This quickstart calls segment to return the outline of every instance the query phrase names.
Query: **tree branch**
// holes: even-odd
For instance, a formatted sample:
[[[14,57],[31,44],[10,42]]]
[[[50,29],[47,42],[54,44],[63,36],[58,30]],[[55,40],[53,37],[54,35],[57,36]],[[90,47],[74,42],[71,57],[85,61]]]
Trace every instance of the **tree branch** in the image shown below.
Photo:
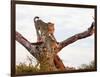
[[[22,45],[29,51],[31,50],[31,43],[23,37],[20,33],[16,32],[16,40]]]
[[[75,35],[59,43],[60,47],[60,50],[70,44],[80,39],[81,39],[91,36],[95,31],[95,22],[92,23],[90,28],[87,28],[89,29],[81,33]]]
[[[37,54],[35,50],[36,50],[34,46],[32,46],[30,42],[20,34],[21,33],[16,32],[16,41],[17,41],[27,49],[35,58],[37,58]]]
[[[65,71],[65,67],[62,61],[58,55],[57,54],[54,58],[54,61],[56,68],[62,70],[60,71]]]
[[[33,45],[40,45],[44,42],[33,42],[35,43],[30,43]]]

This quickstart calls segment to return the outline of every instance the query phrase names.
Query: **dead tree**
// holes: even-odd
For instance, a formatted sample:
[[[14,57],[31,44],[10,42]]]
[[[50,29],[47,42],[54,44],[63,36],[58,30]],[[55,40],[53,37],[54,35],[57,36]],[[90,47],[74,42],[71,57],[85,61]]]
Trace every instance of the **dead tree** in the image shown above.
[[[66,70],[64,65],[62,61],[58,55],[56,54],[58,53],[65,47],[70,44],[71,44],[76,41],[90,36],[95,32],[95,22],[92,22],[91,26],[85,31],[81,33],[76,34],[73,36],[64,40],[65,41],[58,42],[55,40],[52,41],[58,46],[53,48],[55,49],[52,48],[52,47],[50,43],[52,42],[48,40],[52,40],[52,39],[49,34],[47,35],[42,35],[41,33],[41,36],[37,34],[37,42],[33,43],[31,43],[24,37],[18,32],[16,32],[16,41],[17,41],[26,48],[29,53],[30,51],[30,55],[31,54],[36,58],[40,65],[40,70],[44,72],[51,71],[60,71],[58,70],[64,71]],[[42,28],[43,26],[44,28],[44,25],[48,24],[44,22],[46,24],[42,24]],[[38,31],[37,27],[36,29],[36,33]],[[38,24],[36,25],[41,25],[41,24],[36,23]],[[42,40],[42,41],[40,40],[41,38]]]

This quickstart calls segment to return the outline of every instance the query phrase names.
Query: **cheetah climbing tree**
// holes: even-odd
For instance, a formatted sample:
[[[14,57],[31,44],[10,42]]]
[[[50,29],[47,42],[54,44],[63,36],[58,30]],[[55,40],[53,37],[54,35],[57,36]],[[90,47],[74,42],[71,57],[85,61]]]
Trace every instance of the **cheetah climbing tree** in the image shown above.
[[[40,20],[45,24],[38,23],[38,21],[35,25],[36,30],[36,34],[40,28],[40,32],[39,36],[37,33],[37,41],[34,43],[32,43],[22,35],[18,32],[16,30],[16,41],[17,41],[26,48],[28,52],[34,56],[39,63],[40,67],[40,70],[44,72],[51,71],[57,71],[62,70],[60,71],[65,71],[66,69],[62,61],[58,55],[56,54],[58,53],[65,47],[69,46],[68,45],[73,43],[77,41],[78,40],[83,39],[92,35],[95,31],[95,22],[93,22],[91,23],[89,28],[82,32],[74,35],[60,42],[56,41],[58,40],[53,40],[54,37],[55,39],[54,35],[53,34],[50,35],[49,33],[45,35],[45,32],[44,35],[42,30],[41,32],[40,26],[37,30],[36,25],[39,25],[43,27],[41,28],[46,28],[44,27],[48,28],[48,25],[49,23],[50,25],[50,22],[48,23],[43,22],[43,20]],[[48,29],[47,30],[46,34],[49,30],[50,31],[53,29],[54,31],[54,27],[51,29],[52,28]],[[54,36],[52,37],[51,37],[52,35]]]

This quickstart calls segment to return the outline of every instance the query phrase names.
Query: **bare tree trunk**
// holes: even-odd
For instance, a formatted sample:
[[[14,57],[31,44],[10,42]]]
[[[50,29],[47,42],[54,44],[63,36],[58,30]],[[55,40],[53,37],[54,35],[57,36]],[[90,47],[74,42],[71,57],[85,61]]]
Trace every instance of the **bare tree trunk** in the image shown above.
[[[20,33],[16,32],[16,40],[28,50],[38,61],[40,65],[40,70],[42,71],[46,71],[44,72],[49,71],[57,71],[57,69],[54,62],[54,56],[55,58],[54,53],[55,52],[50,52],[44,48],[44,44],[37,42],[39,43],[31,43],[23,37]],[[33,44],[34,44],[34,45],[33,46]],[[57,64],[57,63],[56,62],[56,64]]]
[[[47,72],[50,71],[57,71],[57,69],[54,63],[54,56],[51,54],[53,53],[51,53],[47,51],[47,52],[42,53],[39,61],[40,63],[40,70],[43,71]]]

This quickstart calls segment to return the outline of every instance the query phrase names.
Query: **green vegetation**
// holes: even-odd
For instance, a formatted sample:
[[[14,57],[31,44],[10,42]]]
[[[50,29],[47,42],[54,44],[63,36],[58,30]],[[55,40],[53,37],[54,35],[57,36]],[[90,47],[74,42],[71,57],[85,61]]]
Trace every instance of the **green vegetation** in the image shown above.
[[[27,65],[25,63],[21,63],[18,65],[16,65],[16,74],[28,73],[39,72],[39,69],[31,64]]]
[[[39,66],[40,67],[40,63],[38,61],[37,64],[35,64],[33,63],[33,57],[27,56],[27,61],[29,61],[29,64],[26,64],[26,63],[19,63],[18,65],[16,65],[16,74],[26,74],[26,73],[28,74],[29,73],[45,72],[45,70],[43,69],[40,70]],[[94,61],[91,61],[89,64],[83,64],[78,68],[79,70],[86,70],[86,69],[92,70],[95,69],[95,62]],[[69,67],[69,66],[66,66],[66,71],[77,70],[75,67]],[[42,66],[44,67],[44,64]],[[48,68],[48,67],[45,67],[45,68]],[[34,65],[33,64],[34,64]]]
[[[24,63],[20,63],[17,65],[16,66],[16,74],[24,74],[28,73],[26,74],[30,73],[34,73],[35,71],[35,73],[40,71],[39,67],[38,69],[39,64],[38,61],[36,65],[33,65],[34,61],[33,62],[34,58],[31,56],[27,56],[27,60],[29,63],[28,64]]]
[[[16,74],[20,74],[27,73],[39,72],[39,68],[38,68],[35,66],[34,66],[31,64],[28,65],[24,63],[20,63],[19,65],[16,65]]]

